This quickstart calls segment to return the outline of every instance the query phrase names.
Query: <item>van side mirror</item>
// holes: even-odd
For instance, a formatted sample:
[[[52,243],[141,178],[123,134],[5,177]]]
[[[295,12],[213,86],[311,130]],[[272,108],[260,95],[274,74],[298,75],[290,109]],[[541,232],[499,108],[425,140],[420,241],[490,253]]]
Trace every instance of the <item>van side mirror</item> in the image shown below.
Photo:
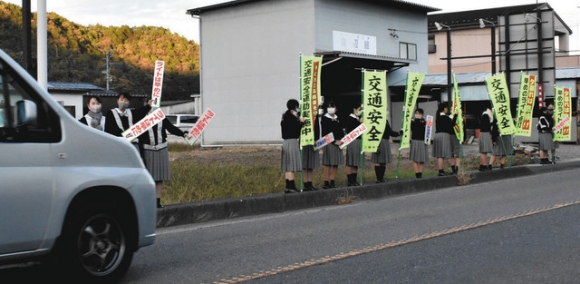
[[[26,125],[35,125],[37,120],[37,108],[36,104],[32,101],[28,100],[21,100],[16,103],[17,115],[17,126]]]

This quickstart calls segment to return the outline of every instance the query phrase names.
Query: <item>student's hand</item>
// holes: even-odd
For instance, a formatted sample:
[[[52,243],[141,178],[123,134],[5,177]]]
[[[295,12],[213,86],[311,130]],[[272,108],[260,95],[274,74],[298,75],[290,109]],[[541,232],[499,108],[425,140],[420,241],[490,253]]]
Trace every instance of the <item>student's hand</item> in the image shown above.
[[[301,117],[299,118],[300,122],[304,122],[305,121],[304,117]]]
[[[344,143],[340,140],[337,141],[336,140],[334,144],[338,146],[342,145]]]

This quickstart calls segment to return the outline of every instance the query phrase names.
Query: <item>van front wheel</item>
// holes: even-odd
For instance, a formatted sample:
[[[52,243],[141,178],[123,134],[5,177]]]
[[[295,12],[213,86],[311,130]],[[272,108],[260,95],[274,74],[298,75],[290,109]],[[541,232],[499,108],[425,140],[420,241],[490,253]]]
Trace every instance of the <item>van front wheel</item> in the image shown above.
[[[119,281],[129,268],[134,252],[134,245],[130,243],[128,222],[124,218],[122,213],[110,204],[94,204],[85,207],[81,207],[78,213],[71,217],[71,221],[65,229],[62,245],[63,253],[62,261],[66,266],[74,268],[74,275],[68,275],[79,281],[85,282],[114,283]]]

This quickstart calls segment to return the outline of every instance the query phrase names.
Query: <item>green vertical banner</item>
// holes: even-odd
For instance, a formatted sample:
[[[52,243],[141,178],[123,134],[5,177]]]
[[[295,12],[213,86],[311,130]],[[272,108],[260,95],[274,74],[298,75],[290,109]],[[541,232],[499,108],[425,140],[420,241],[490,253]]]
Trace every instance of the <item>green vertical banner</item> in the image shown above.
[[[571,93],[569,88],[561,88],[555,87],[554,104],[554,123],[558,130],[554,134],[554,141],[571,141],[571,120],[572,116],[571,109]]]
[[[387,80],[385,71],[375,71],[363,70],[363,80],[362,84],[363,88],[363,118],[364,118],[363,122],[368,130],[362,135],[363,152],[376,152],[378,149],[386,126],[388,102],[387,99]]]
[[[463,115],[461,101],[458,85],[456,78],[455,73],[453,73],[453,102],[451,112],[453,114],[457,114],[456,122],[454,126],[454,130],[459,143],[463,143],[464,139],[464,133],[463,128],[464,130]]]
[[[322,58],[311,56],[300,56],[300,87],[301,92],[300,96],[301,102],[301,111],[300,116],[304,118],[304,124],[301,131],[300,146],[315,145],[314,126],[314,122],[316,115],[318,106],[320,103],[320,75]]]
[[[536,77],[532,75],[527,75],[522,73],[521,76],[519,93],[518,102],[518,106],[516,120],[515,124],[516,130],[515,135],[519,136],[530,137],[532,133],[532,122],[533,108],[535,103]]]
[[[410,142],[411,132],[410,128],[416,104],[417,98],[419,94],[425,75],[420,73],[409,72],[407,75],[407,80],[406,85],[404,106],[402,122],[402,127],[403,133],[401,137],[400,149],[410,148]]]
[[[499,131],[501,135],[509,135],[515,133],[515,128],[512,117],[510,107],[510,97],[504,73],[499,73],[485,79],[489,96],[493,106],[495,115],[498,123]]]

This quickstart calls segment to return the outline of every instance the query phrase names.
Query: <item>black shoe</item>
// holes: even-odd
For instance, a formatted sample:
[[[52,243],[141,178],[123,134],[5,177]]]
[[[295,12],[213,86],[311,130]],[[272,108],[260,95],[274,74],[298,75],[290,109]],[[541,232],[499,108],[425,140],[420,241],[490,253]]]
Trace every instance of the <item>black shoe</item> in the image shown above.
[[[383,183],[387,181],[383,179],[384,180],[377,180],[376,183]]]
[[[354,183],[350,183],[346,185],[348,186],[360,186],[360,184],[356,182]]]
[[[445,176],[448,175],[443,172],[439,172],[438,175],[439,176]]]
[[[504,169],[504,164],[500,164],[500,169],[504,170],[502,169]]]
[[[484,165],[480,165],[478,170],[481,171],[486,171],[487,169],[488,168]]]
[[[165,208],[165,206],[161,204],[160,199],[161,198],[158,198],[156,199],[157,203],[157,207],[158,209]]]
[[[491,164],[490,164],[487,166],[487,170],[492,170],[492,168],[493,168]]]
[[[300,191],[296,189],[286,188],[288,189],[285,189],[284,193],[288,194],[291,193],[299,193]]]
[[[322,189],[329,189],[332,187],[329,185],[325,185],[327,184],[323,185]]]

